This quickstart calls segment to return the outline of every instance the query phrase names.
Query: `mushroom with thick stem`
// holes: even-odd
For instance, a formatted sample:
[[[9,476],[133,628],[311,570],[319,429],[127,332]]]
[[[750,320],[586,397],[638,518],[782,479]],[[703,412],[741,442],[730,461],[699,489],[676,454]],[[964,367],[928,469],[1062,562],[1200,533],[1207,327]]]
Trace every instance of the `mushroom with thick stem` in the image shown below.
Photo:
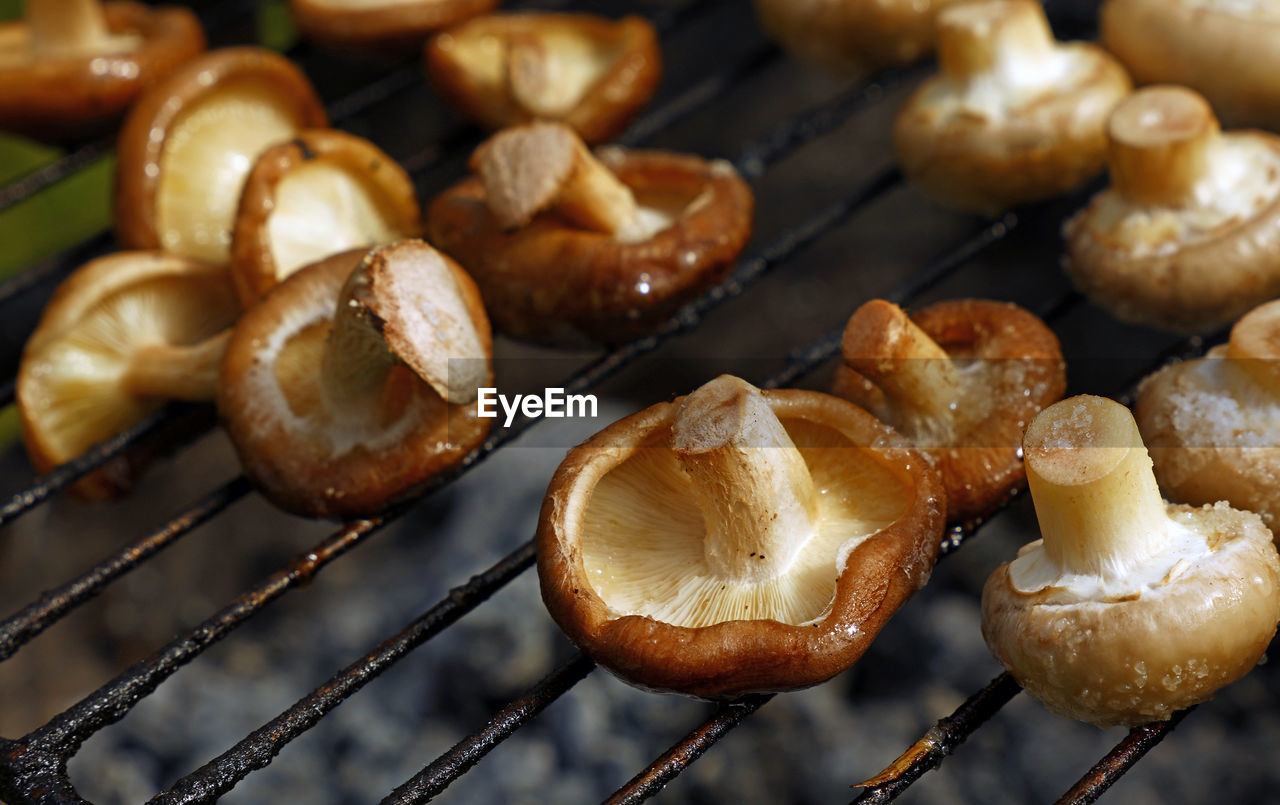
[[[165,250],[223,264],[229,260],[233,225],[244,182],[256,158],[270,145],[289,139],[302,129],[326,126],[327,119],[323,106],[303,73],[287,59],[271,51],[251,46],[215,50],[183,66],[149,89],[131,111],[118,138],[114,211],[117,240],[128,248]]]
[[[728,163],[662,152],[604,149],[595,157],[566,125],[539,121],[502,131],[478,148],[471,162],[476,173],[438,196],[428,209],[427,230],[432,242],[459,261],[476,279],[496,326],[510,336],[553,343],[618,342],[644,334],[671,315],[682,304],[723,277],[750,236],[753,202],[751,191]]]
[[[1257,512],[1272,531],[1280,531],[1280,404],[1280,300],[1257,307],[1233,326],[1228,344],[1213,348],[1205,358],[1171,365],[1153,374],[1141,383],[1135,403],[1135,416],[1152,456],[1159,485],[1172,500],[1197,505],[1226,499],[1232,506]]]
[[[994,570],[982,591],[983,633],[992,652],[1026,690],[1054,712],[1103,726],[1135,725],[1169,718],[1175,711],[1209,699],[1216,690],[1242,676],[1258,662],[1274,634],[1280,615],[1280,565],[1270,532],[1257,515],[1231,508],[1224,502],[1197,508],[1163,502],[1134,418],[1124,406],[1104,398],[1080,396],[1047,407],[1029,426],[1024,444],[1029,484],[1043,538],[1023,547],[1016,559]]]
[[[289,0],[291,12],[300,31],[309,39],[323,46],[348,51],[390,50],[399,51],[418,47],[435,32],[492,10],[498,5],[499,0]]]
[[[314,517],[359,517],[381,510],[409,496],[478,446],[488,432],[489,419],[479,418],[474,402],[478,388],[492,385],[490,332],[478,292],[469,277],[454,262],[421,241],[407,240],[367,250],[360,249],[329,257],[286,278],[245,314],[234,330],[221,369],[217,406],[248,476],[274,503],[291,512]]]
[[[52,296],[24,349],[15,391],[26,446],[36,471],[43,473],[80,455],[95,444],[128,428],[172,399],[207,403],[214,398],[218,367],[232,325],[240,311],[226,268],[160,252],[123,252],[92,260],[68,277]],[[78,481],[74,490],[83,497],[101,500],[127,490],[146,462],[128,455]]]
[[[340,131],[321,129],[300,131],[295,138],[272,146],[261,154],[246,179],[235,220],[231,250],[231,273],[246,308],[281,280],[303,266],[352,248],[417,237],[421,234],[420,212],[411,178],[393,159],[367,140]]]
[[[606,141],[617,135],[652,96],[661,76],[661,58],[656,31],[650,22],[634,15],[615,21],[587,14],[515,13],[481,16],[441,33],[427,44],[425,54],[427,73],[438,90],[461,112],[485,128],[498,129],[535,120],[559,120],[574,129],[588,144]]]
[[[1043,407],[1060,399],[1066,387],[1065,366],[1057,338],[1036,316],[1011,303],[966,299],[935,303],[908,316],[900,307],[884,300],[869,300],[850,317],[842,341],[843,365],[838,368],[832,392],[867,409],[902,433],[933,462],[946,489],[949,521],[967,522],[988,512],[1024,484],[1025,476],[1019,448],[1027,424]]]
[[[1161,86],[1140,90],[1116,108],[1108,123],[1112,184],[1065,224],[1068,273],[1079,289],[1118,318],[1180,332],[1205,332],[1228,324],[1255,306],[1280,294],[1280,136],[1254,131],[1223,133],[1204,98],[1182,87]]]
[[[661,403],[615,423],[570,452],[552,480],[542,511],[537,538],[538,567],[544,601],[560,627],[593,659],[632,684],[708,698],[731,698],[745,693],[800,688],[826,680],[855,662],[899,605],[927,581],[938,550],[944,504],[938,479],[923,457],[868,413],[838,398],[805,390],[761,391],[737,378],[723,375],[673,403]]]
[[[199,22],[190,10],[176,7],[151,7],[131,2],[102,3],[97,0],[26,0],[24,20],[0,24],[0,128],[47,139],[71,139],[95,133],[115,122],[142,91],[203,50],[206,41]]]
[[[924,82],[900,109],[893,130],[894,150],[906,176],[932,198],[958,209],[987,213],[1062,194],[1097,174],[1104,166],[1106,150],[1105,124],[1111,109],[1132,90],[1124,69],[1098,46],[1084,42],[1056,43],[1040,4],[1031,0],[985,0],[948,7],[937,17],[939,75]]]

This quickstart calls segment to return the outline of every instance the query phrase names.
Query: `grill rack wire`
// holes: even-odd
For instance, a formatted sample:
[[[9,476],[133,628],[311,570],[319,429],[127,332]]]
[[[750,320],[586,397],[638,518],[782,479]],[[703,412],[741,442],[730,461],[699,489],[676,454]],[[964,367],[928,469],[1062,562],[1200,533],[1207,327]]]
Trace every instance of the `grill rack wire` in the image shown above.
[[[536,424],[524,419],[494,434],[455,470],[437,480],[421,497],[378,517],[349,523],[193,629],[126,670],[47,723],[19,739],[0,739],[0,795],[7,801],[82,802],[66,774],[67,761],[87,738],[121,717],[170,675],[279,597],[301,585],[426,496],[457,479]],[[452,591],[440,602],[213,761],[182,778],[152,801],[170,803],[210,801],[268,763],[284,746],[386,669],[470,611],[534,563],[531,540]],[[755,282],[846,222],[902,182],[895,168],[888,166],[742,260],[729,278],[683,308],[654,333],[611,350],[560,383],[569,394],[589,390],[674,337],[695,330],[706,314],[745,292]],[[7,659],[60,618],[251,491],[244,477],[233,477],[162,526],[0,621],[0,661]],[[387,802],[421,802],[436,794],[595,668],[589,659],[578,654],[387,796]],[[882,98],[886,90],[921,74],[919,66],[879,73],[823,103],[781,121],[766,135],[743,145],[734,164],[748,181]],[[931,728],[891,766],[870,781],[856,802],[889,802],[950,753],[1019,691],[1004,673]],[[173,405],[37,480],[0,508],[0,526],[12,522],[102,463],[147,439],[178,426],[188,440],[214,424],[208,407]],[[609,802],[639,802],[653,795],[772,697],[754,696],[722,706],[614,794]],[[700,79],[635,121],[618,142],[637,146],[705,107],[781,58],[775,46],[762,46],[720,71]],[[979,254],[1004,240],[1035,209],[993,220],[917,272],[886,296],[906,305],[947,279]],[[1185,711],[1168,722],[1135,729],[1080,779],[1058,802],[1092,802],[1183,719]],[[28,297],[113,245],[108,233],[100,233],[0,286],[0,306]],[[0,189],[0,212],[75,174],[110,152],[110,140],[95,140]],[[417,64],[403,63],[329,106],[337,126],[420,81]],[[819,367],[838,352],[839,327],[795,351],[763,386],[785,387]],[[478,134],[459,125],[433,144],[401,161],[415,178],[466,154]],[[725,0],[687,0],[653,15],[660,30],[668,31]],[[253,0],[234,0],[200,9],[211,33],[252,12]],[[1049,1],[1054,22],[1089,29],[1094,6]],[[983,526],[980,522],[950,529],[942,543],[942,556],[950,555]],[[1051,322],[1081,301],[1067,292],[1035,311]],[[1177,343],[1154,364],[1199,353],[1205,344],[1198,338]],[[12,401],[13,378],[0,385],[0,402]],[[527,5],[554,9],[578,4],[545,0]]]

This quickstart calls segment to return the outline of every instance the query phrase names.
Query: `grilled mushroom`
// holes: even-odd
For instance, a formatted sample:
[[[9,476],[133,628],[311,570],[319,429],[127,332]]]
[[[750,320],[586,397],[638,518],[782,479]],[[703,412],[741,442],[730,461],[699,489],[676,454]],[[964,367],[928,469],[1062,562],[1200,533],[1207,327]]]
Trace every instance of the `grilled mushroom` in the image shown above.
[[[538,567],[544,601],[560,627],[596,661],[632,684],[711,698],[729,698],[749,692],[799,688],[821,682],[854,663],[898,606],[927,580],[938,549],[943,505],[939,483],[926,461],[874,417],[848,403],[813,391],[760,391],[735,377],[723,376],[671,403],[660,403],[612,425],[571,452],[553,478],[542,511],[537,538]]]
[[[307,38],[329,47],[358,50],[414,47],[438,30],[491,10],[498,5],[498,0],[290,0],[290,7],[296,24]]]

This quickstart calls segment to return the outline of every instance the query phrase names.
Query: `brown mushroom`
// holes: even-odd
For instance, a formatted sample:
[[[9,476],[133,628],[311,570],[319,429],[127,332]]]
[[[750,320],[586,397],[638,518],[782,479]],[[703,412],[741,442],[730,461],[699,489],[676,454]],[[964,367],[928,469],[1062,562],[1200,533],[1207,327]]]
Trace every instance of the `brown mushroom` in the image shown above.
[[[117,240],[127,248],[160,249],[220,263],[227,263],[236,211],[244,182],[257,156],[271,144],[293,137],[300,129],[326,126],[327,118],[318,98],[303,73],[284,57],[263,48],[240,47],[214,51],[190,62],[150,89],[132,109],[118,138],[114,211]]]
[[[432,83],[456,108],[483,127],[493,130],[534,120],[558,120],[573,128],[588,144],[606,141],[617,135],[653,95],[661,75],[661,58],[656,31],[651,23],[634,15],[615,21],[587,14],[520,13],[481,16],[440,34],[429,42],[424,53],[427,71]]]
[[[1108,0],[1100,11],[1102,43],[1125,65],[1138,84],[1170,83],[1187,86],[1204,95],[1223,122],[1231,126],[1257,126],[1280,130],[1280,11],[1273,3],[1232,0]]]
[[[648,332],[682,304],[722,278],[750,236],[753,194],[728,163],[654,151],[601,150],[598,162],[567,127],[554,123],[532,123],[503,131],[479,148],[472,160],[476,173],[438,196],[428,209],[427,228],[431,241],[458,260],[475,277],[497,328],[512,336],[552,343],[591,341],[618,342]]]
[[[434,32],[491,10],[498,5],[498,0],[290,0],[289,5],[298,28],[307,38],[324,46],[345,50],[392,49],[406,49],[418,46]]]
[[[1255,306],[1280,294],[1280,136],[1254,131],[1222,133],[1207,103],[1193,91],[1178,87],[1150,87],[1135,93],[1116,109],[1108,124],[1112,186],[1098,195],[1063,227],[1067,242],[1067,272],[1079,289],[1118,318],[1180,332],[1205,332],[1225,325]]]
[[[326,256],[354,248],[421,236],[420,211],[411,179],[395,161],[367,140],[339,131],[321,129],[301,131],[292,139],[264,150],[247,177],[241,196],[232,236],[231,273],[246,308],[287,275]]]
[[[0,24],[0,129],[51,139],[79,138],[100,131],[112,125],[142,91],[203,50],[206,42],[199,22],[190,10],[176,7],[151,7],[131,2],[102,3],[97,0],[26,0],[24,20]]]
[[[1114,59],[1092,43],[1055,43],[1041,5],[1033,0],[986,0],[949,7],[937,15],[939,75],[924,82],[911,96],[896,117],[893,134],[895,151],[905,175],[929,196],[958,209],[992,214],[1016,204],[1049,198],[1068,191],[1098,173],[1105,163],[1107,114],[1132,89],[1126,73]]]
[[[421,241],[412,240],[331,256],[288,277],[245,314],[233,332],[221,370],[217,406],[249,478],[276,504],[291,512],[314,517],[360,517],[379,511],[414,493],[438,473],[454,465],[484,440],[490,420],[478,417],[474,401],[479,387],[492,385],[490,332],[478,292],[468,276],[452,261]]]
[[[933,462],[946,489],[948,520],[962,523],[980,517],[1020,487],[1025,480],[1020,447],[1025,426],[1045,406],[1061,398],[1066,386],[1065,367],[1057,338],[1036,316],[1010,303],[965,299],[935,303],[908,316],[900,307],[883,300],[868,301],[848,321],[842,343],[844,364],[837,369],[832,392],[867,409],[901,433]]]
[[[37,472],[45,473],[141,420],[169,400],[213,401],[218,367],[231,325],[240,311],[226,268],[170,254],[155,252],[123,252],[92,260],[69,276],[52,296],[24,350],[16,384],[16,399],[28,453]],[[133,453],[79,480],[75,489],[83,497],[100,500],[126,491],[146,463]]]
[[[1081,396],[1048,407],[1029,425],[1024,446],[1029,484],[1043,538],[1023,547],[1014,561],[998,567],[983,590],[983,632],[990,649],[1025,690],[1056,713],[1102,726],[1139,724],[1169,718],[1172,713],[1208,699],[1218,689],[1243,675],[1257,663],[1275,633],[1280,613],[1280,564],[1270,533],[1257,515],[1230,508],[1225,502],[1198,508],[1163,503],[1134,419],[1127,408],[1104,398]]]
[[[922,457],[871,415],[842,400],[813,391],[761,391],[736,378],[722,375],[686,397],[651,407],[615,423],[570,452],[552,480],[542,511],[537,537],[538,568],[544,600],[561,629],[592,658],[631,684],[710,698],[730,698],[750,692],[792,689],[817,684],[844,670],[861,655],[896,608],[928,580],[940,540],[943,502],[937,478]]]
[[[1140,385],[1134,411],[1144,439],[1149,446],[1159,484],[1171,500],[1197,505],[1226,499],[1232,506],[1257,512],[1274,532],[1280,524],[1280,378],[1280,300],[1258,307],[1239,320],[1232,329],[1229,343],[1212,349],[1205,358],[1171,365],[1153,374]]]

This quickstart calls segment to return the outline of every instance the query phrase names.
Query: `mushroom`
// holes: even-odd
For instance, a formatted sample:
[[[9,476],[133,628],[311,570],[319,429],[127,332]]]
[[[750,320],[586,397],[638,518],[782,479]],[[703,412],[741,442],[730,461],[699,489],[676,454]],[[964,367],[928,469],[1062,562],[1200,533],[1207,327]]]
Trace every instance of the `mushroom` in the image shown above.
[[[1206,101],[1189,89],[1165,86],[1142,89],[1118,107],[1108,123],[1112,184],[1065,224],[1067,272],[1080,290],[1120,319],[1180,332],[1204,332],[1226,325],[1253,307],[1280,294],[1280,136],[1254,131],[1222,133]]]
[[[303,128],[326,126],[327,118],[318,98],[303,73],[284,57],[262,48],[240,47],[213,51],[187,64],[151,88],[132,109],[118,139],[114,209],[117,240],[127,248],[160,249],[219,263],[228,262],[233,222],[245,178],[258,155],[270,145],[292,137]]]
[[[427,228],[431,241],[458,260],[475,278],[497,327],[511,336],[553,343],[590,341],[619,342],[650,331],[685,302],[722,278],[750,236],[753,201],[751,191],[728,163],[663,152],[604,149],[596,160],[566,125],[539,121],[502,131],[478,148],[471,161],[476,173],[438,196],[428,209]]]
[[[1108,0],[1101,8],[1101,32],[1103,43],[1125,66],[1138,84],[1168,83],[1188,86],[1205,96],[1224,123],[1233,126],[1259,126],[1271,129],[1280,128],[1280,11],[1273,3],[1259,0]]]
[[[353,50],[410,48],[418,46],[434,32],[491,10],[498,5],[498,0],[288,0],[296,25],[308,39],[332,48]]]
[[[920,449],[935,466],[946,490],[948,520],[962,523],[984,515],[1019,488],[1025,480],[1020,448],[1026,425],[1045,406],[1061,398],[1066,386],[1065,367],[1057,338],[1037,317],[1012,303],[967,299],[939,302],[909,316],[898,306],[880,299],[864,303],[849,320],[842,340],[843,364],[837,371],[832,392],[876,414]]]
[[[1233,326],[1228,344],[1213,348],[1205,358],[1171,365],[1153,374],[1140,385],[1134,410],[1143,437],[1150,449],[1158,482],[1171,499],[1195,505],[1226,499],[1232,506],[1257,512],[1274,532],[1280,522],[1280,398],[1280,301],[1273,301],[1251,311]]]
[[[412,495],[438,473],[456,464],[484,439],[490,420],[479,418],[474,401],[479,387],[492,385],[490,332],[477,289],[462,269],[422,241],[407,240],[369,250],[359,249],[326,258],[287,277],[244,315],[232,333],[220,374],[217,407],[249,478],[279,507],[304,516],[349,518],[369,515]]]
[[[588,143],[604,142],[617,135],[653,94],[661,76],[661,58],[656,31],[650,22],[632,15],[616,21],[588,14],[516,13],[481,16],[443,32],[426,44],[425,65],[432,83],[456,108],[483,127],[493,130],[534,120],[558,120],[573,128]]]
[[[100,3],[96,0],[26,0],[24,20],[0,24],[0,129],[51,139],[71,139],[93,134],[115,122],[131,102],[147,87],[205,49],[205,39],[198,20],[190,10],[176,7],[151,7],[131,2]]]
[[[570,452],[550,483],[537,532],[537,559],[543,599],[560,627],[593,659],[623,679],[640,686],[721,699],[752,692],[792,689],[817,684],[845,669],[860,656],[896,608],[927,581],[938,550],[944,502],[938,480],[926,461],[873,416],[842,400],[809,390],[762,391],[732,376],[721,376],[685,397],[653,406],[615,423]]]
[[[982,628],[988,647],[1019,683],[1053,712],[1102,726],[1135,725],[1168,718],[1176,711],[1208,699],[1216,690],[1242,676],[1258,662],[1275,632],[1280,613],[1280,565],[1270,532],[1256,514],[1232,509],[1224,502],[1199,508],[1162,502],[1134,417],[1124,406],[1101,397],[1079,396],[1046,408],[1029,426],[1024,444],[1029,484],[1043,538],[1023,547],[1015,560],[995,569],[982,592]]]
[[[145,418],[168,400],[213,401],[219,361],[239,308],[226,268],[162,252],[121,252],[90,261],[70,275],[52,296],[25,347],[18,374],[15,394],[28,453],[36,471],[43,474]],[[80,480],[73,489],[84,498],[105,499],[126,491],[147,462],[137,453],[118,459]]]
[[[287,275],[326,256],[364,246],[421,236],[420,211],[411,179],[393,159],[367,140],[339,131],[318,129],[301,131],[291,140],[277,144],[262,152],[245,181],[234,224],[231,253],[231,272],[246,308]]]
[[[894,149],[905,175],[927,194],[950,207],[990,214],[1017,204],[1049,198],[1064,193],[1098,173],[1104,165],[1106,150],[1105,124],[1111,109],[1132,89],[1124,69],[1111,57],[1093,43],[1055,43],[1041,4],[1031,0],[987,0],[948,7],[937,16],[939,75],[923,82],[899,111],[893,130]]]

